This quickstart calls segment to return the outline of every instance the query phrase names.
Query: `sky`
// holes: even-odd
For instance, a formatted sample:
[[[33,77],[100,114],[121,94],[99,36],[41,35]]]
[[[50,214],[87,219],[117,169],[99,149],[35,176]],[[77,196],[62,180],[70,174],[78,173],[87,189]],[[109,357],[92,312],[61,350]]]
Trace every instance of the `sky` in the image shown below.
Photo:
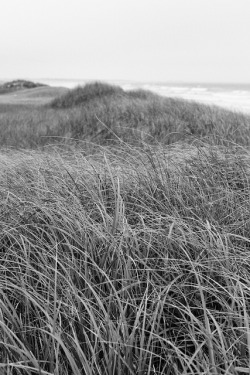
[[[0,0],[0,79],[30,78],[57,78],[177,82],[199,82],[250,83],[250,50],[249,46],[250,28],[250,0]]]

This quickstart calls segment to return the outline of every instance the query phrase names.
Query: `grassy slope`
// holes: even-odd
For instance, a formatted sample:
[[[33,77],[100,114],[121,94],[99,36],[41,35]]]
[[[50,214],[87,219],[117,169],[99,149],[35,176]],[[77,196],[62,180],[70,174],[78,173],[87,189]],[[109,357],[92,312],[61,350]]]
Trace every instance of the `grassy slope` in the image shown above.
[[[250,284],[248,263],[250,210],[249,189],[249,167],[250,153],[243,145],[248,144],[247,117],[183,101],[163,99],[149,93],[119,93],[118,97],[110,92],[81,105],[65,109],[37,108],[31,113],[34,123],[49,124],[49,118],[55,116],[79,118],[88,112],[92,120],[96,110],[114,120],[125,107],[130,117],[126,126],[136,125],[133,113],[144,115],[144,120],[149,128],[148,118],[158,120],[167,115],[158,108],[172,112],[173,123],[193,116],[193,125],[199,125],[193,135],[201,138],[203,126],[202,119],[208,116],[224,126],[225,138],[234,142],[233,134],[239,134],[235,125],[234,131],[226,128],[227,121],[233,125],[236,121],[245,133],[238,139],[239,147],[220,144],[211,129],[209,140],[200,140],[200,147],[184,142],[169,145],[146,144],[140,136],[136,148],[134,139],[130,136],[129,143],[115,144],[104,138],[104,145],[97,146],[94,155],[88,154],[85,147],[64,151],[49,148],[46,152],[37,150],[1,151],[1,263],[0,281],[1,289],[1,361],[7,374],[58,374],[62,375],[103,374],[233,374],[246,373],[249,368],[249,310]],[[28,116],[26,109],[16,109],[15,116]],[[4,113],[12,125],[13,118],[8,110]],[[17,145],[21,144],[24,133],[20,133]],[[155,108],[153,115],[147,108]],[[91,127],[90,119],[85,126]]]
[[[21,103],[23,106],[38,104],[39,105],[44,104],[50,102],[54,98],[58,96],[67,93],[68,89],[60,87],[55,87],[44,86],[40,87],[25,89],[21,89],[17,91],[7,93],[3,95],[0,95],[0,104],[1,108],[4,104],[20,105]]]
[[[216,107],[212,107],[177,99],[163,98],[149,92],[124,92],[119,88],[100,84],[94,85],[89,84],[83,88],[72,90],[51,102],[51,105],[37,106],[32,111],[30,105],[25,107],[22,95],[19,103],[23,103],[22,110],[17,106],[13,108],[6,104],[0,104],[0,145],[27,148],[54,143],[71,143],[76,141],[83,142],[93,142],[101,144],[112,144],[117,143],[118,138],[127,142],[137,144],[142,142],[170,144],[177,141],[192,142],[194,137],[202,138],[207,137],[212,144],[228,144],[228,142],[235,142],[247,146],[250,142],[250,117],[239,113],[235,113]]]

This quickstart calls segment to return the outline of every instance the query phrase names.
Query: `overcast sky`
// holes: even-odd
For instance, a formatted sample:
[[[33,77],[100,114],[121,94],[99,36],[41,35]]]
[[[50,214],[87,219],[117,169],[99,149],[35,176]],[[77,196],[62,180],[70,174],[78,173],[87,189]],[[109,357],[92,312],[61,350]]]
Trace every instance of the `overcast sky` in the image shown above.
[[[0,79],[13,78],[71,78],[94,79],[119,79],[141,81],[162,81],[243,82],[250,83],[250,0],[0,0]]]

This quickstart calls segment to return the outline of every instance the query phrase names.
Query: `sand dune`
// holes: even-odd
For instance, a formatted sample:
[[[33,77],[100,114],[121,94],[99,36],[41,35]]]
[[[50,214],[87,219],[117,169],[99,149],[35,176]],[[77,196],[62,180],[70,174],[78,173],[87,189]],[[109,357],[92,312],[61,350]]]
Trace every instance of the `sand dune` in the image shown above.
[[[6,94],[4,94],[0,95],[0,103],[23,104],[44,104],[54,98],[62,94],[65,94],[68,90],[67,88],[61,87],[57,87],[41,86],[43,87],[39,87],[31,89],[25,89]]]

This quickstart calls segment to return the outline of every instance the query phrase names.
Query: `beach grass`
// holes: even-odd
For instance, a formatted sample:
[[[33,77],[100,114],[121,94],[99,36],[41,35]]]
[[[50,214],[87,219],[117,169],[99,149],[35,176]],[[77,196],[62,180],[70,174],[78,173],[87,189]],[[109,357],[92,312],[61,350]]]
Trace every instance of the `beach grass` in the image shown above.
[[[114,93],[112,87],[100,94],[100,83],[86,88],[92,93],[90,99],[68,105],[43,104],[28,111],[28,106],[0,106],[2,119],[0,133],[4,134],[4,125],[9,121],[6,132],[14,131],[16,138],[12,145],[6,136],[0,155],[1,236],[0,287],[0,373],[11,375],[36,374],[50,375],[177,374],[249,374],[250,352],[250,322],[249,318],[250,284],[249,278],[250,180],[248,137],[249,117],[217,108],[174,99],[166,99],[145,91]],[[67,131],[72,135],[78,129],[78,137],[65,137],[67,120],[71,125]],[[70,94],[84,97],[84,88],[78,88]],[[48,133],[52,126],[58,139],[53,142]],[[209,131],[204,125],[208,118],[214,121]],[[56,100],[60,103],[65,103],[68,93]],[[137,129],[126,133],[123,127]],[[125,116],[122,125],[117,121]],[[178,129],[180,119],[184,120]]]
[[[100,145],[109,145],[120,144],[120,140],[130,144],[137,145],[144,142],[152,144],[162,143],[166,145],[181,141],[189,143],[198,138],[205,140],[210,144],[228,145],[234,143],[248,146],[250,142],[250,116],[237,112],[230,111],[214,106],[209,106],[175,98],[165,98],[144,90],[125,91],[118,87],[100,83],[95,83],[69,90],[46,88],[40,88],[18,91],[15,97],[7,97],[7,103],[3,102],[5,95],[0,96],[0,146],[19,148],[38,148],[53,144],[80,144],[93,142]]]

